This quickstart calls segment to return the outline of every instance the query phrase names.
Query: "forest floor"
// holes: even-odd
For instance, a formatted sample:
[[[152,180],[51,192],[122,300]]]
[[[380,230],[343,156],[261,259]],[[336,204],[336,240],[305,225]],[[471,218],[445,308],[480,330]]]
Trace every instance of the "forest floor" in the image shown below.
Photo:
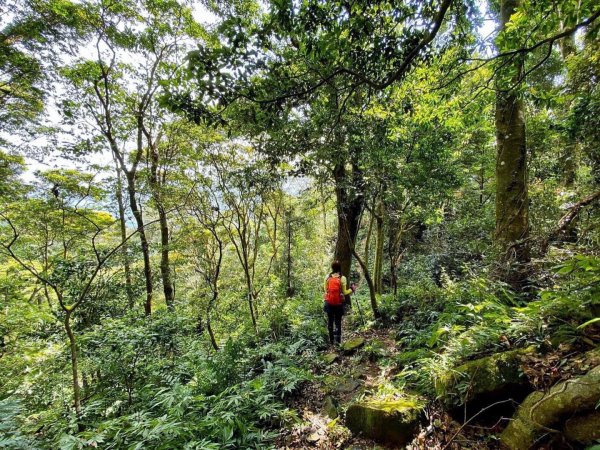
[[[370,450],[399,448],[380,444],[353,434],[344,425],[343,412],[348,405],[374,393],[382,386],[390,383],[398,370],[393,362],[395,356],[401,351],[394,340],[394,329],[379,329],[362,332],[350,332],[344,336],[345,340],[364,339],[364,344],[354,351],[346,352],[339,348],[331,347],[321,355],[321,364],[315,364],[312,380],[304,385],[290,401],[289,407],[297,412],[300,421],[291,427],[281,430],[277,443],[278,449],[337,449]],[[425,418],[414,438],[405,448],[409,450],[423,450],[500,449],[500,444],[496,437],[506,425],[509,419],[504,418],[494,423],[470,421],[462,425],[454,419],[437,403],[430,404],[425,407]],[[525,372],[532,386],[544,391],[557,382],[586,372],[590,363],[581,359],[583,353],[566,344],[543,355],[528,355],[525,361]],[[551,445],[539,447],[549,449],[556,448]]]
[[[301,421],[290,429],[282,429],[277,448],[286,449],[302,449],[306,448],[329,449],[351,448],[356,449],[367,449],[386,448],[370,440],[354,436],[344,427],[341,416],[335,417],[338,412],[331,414],[331,406],[339,411],[340,407],[347,405],[373,391],[391,379],[394,374],[390,366],[379,364],[384,360],[376,355],[366,355],[365,346],[353,352],[345,352],[339,348],[332,346],[322,354],[323,363],[314,370],[314,379],[303,387],[291,401],[290,408],[295,409]],[[374,342],[380,343],[378,349],[381,354],[385,354],[387,360],[397,352],[395,340],[392,335],[392,330],[383,329],[364,332],[351,332],[343,336],[346,341],[353,339],[362,338],[367,346]]]
[[[375,392],[381,386],[391,381],[397,370],[390,362],[399,351],[394,338],[394,329],[380,329],[363,332],[352,332],[345,336],[346,341],[361,338],[366,343],[354,352],[349,353],[332,347],[321,355],[324,359],[335,356],[335,360],[315,371],[313,380],[305,385],[291,402],[290,407],[296,410],[301,421],[291,428],[282,430],[278,442],[278,449],[342,449],[363,450],[392,449],[397,447],[382,445],[372,440],[353,435],[344,425],[342,416],[333,418],[328,406],[329,401],[334,404],[339,414],[340,409],[363,397]],[[422,425],[415,438],[406,448],[410,450],[473,449],[488,449],[497,447],[486,440],[480,428],[463,428],[440,408],[430,407],[426,409],[426,423]],[[449,437],[453,437],[452,442],[449,443]]]

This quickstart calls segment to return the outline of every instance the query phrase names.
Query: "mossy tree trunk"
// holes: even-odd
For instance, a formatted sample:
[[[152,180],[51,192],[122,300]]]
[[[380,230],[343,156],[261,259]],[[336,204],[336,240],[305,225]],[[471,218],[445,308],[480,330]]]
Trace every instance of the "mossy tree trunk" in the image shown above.
[[[522,289],[527,283],[529,270],[530,252],[528,236],[529,232],[529,205],[527,179],[527,159],[524,108],[519,91],[523,74],[523,56],[518,54],[512,56],[510,61],[501,61],[502,65],[498,72],[497,83],[496,115],[495,119],[497,147],[496,174],[497,189],[496,194],[496,240],[501,252],[500,261],[503,267],[500,277],[516,289]],[[520,0],[502,0],[500,9],[501,25],[504,30],[512,15],[520,5]]]
[[[356,165],[352,165],[352,169],[349,174],[344,164],[345,163],[341,162],[336,165],[334,170],[335,190],[337,202],[338,216],[338,229],[336,246],[335,251],[335,259],[340,262],[342,270],[342,274],[349,279],[352,262],[353,251],[359,227],[360,219],[364,203],[364,197],[359,189],[362,184],[362,174],[360,170]]]

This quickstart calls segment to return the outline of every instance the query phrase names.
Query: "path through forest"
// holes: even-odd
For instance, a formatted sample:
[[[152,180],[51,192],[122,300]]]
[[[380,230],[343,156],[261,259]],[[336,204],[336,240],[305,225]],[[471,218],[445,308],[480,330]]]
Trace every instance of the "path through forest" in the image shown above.
[[[309,448],[327,449],[346,448],[362,449],[385,448],[371,440],[352,435],[344,425],[344,420],[341,415],[344,408],[356,400],[374,393],[391,380],[395,373],[394,365],[389,363],[398,352],[391,329],[381,329],[364,332],[350,332],[344,336],[345,340],[340,348],[331,347],[320,355],[321,360],[314,373],[314,379],[305,385],[292,401],[290,406],[295,409],[302,421],[291,429],[283,430],[278,441],[278,448],[294,449]]]

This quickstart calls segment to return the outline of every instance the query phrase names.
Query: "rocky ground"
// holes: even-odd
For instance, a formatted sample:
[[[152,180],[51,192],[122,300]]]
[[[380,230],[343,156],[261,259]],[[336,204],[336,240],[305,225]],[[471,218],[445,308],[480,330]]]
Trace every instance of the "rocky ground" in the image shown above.
[[[432,403],[403,392],[395,392],[391,380],[398,370],[393,362],[398,349],[390,330],[383,329],[349,335],[341,348],[331,348],[320,356],[320,360],[315,366],[314,378],[291,400],[290,407],[297,411],[301,421],[291,428],[282,430],[276,446],[282,449],[383,449],[404,448],[412,450],[500,449],[506,445],[515,450],[532,448],[549,449],[588,448],[600,437],[600,414],[594,409],[600,401],[600,348],[585,352],[566,345],[542,354],[534,348],[512,350],[471,361],[457,368],[445,381],[444,391],[451,391],[459,383],[468,383],[467,404],[462,403],[458,397]]]

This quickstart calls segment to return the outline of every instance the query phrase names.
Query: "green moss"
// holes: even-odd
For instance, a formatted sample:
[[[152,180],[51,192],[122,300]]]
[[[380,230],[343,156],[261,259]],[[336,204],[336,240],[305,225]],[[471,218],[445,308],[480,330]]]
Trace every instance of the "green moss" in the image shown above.
[[[401,399],[387,400],[373,399],[351,405],[348,409],[346,415],[346,424],[353,433],[368,437],[381,442],[402,445],[411,440],[415,433],[422,415],[422,407],[418,401],[411,399]]]
[[[436,391],[439,396],[445,396],[452,393],[456,394],[463,390],[468,392],[469,397],[456,396],[451,399],[447,398],[447,403],[462,403],[482,394],[490,394],[519,385],[527,384],[527,379],[522,370],[522,357],[526,354],[531,353],[535,350],[533,346],[525,349],[518,349],[496,354],[465,363],[442,377],[436,382]]]
[[[589,414],[576,416],[567,421],[564,428],[564,435],[569,440],[580,444],[591,445],[596,440],[600,439],[600,411],[595,411]]]
[[[515,415],[500,437],[505,446],[513,450],[525,450],[531,447],[541,435],[547,432],[547,428],[560,429],[562,420],[575,414],[583,415],[587,412],[593,412],[600,399],[600,365],[582,377],[559,383],[552,387],[548,393],[536,392],[527,397],[519,407]]]
[[[348,340],[343,343],[342,343],[340,348],[345,352],[351,352],[356,350],[365,344],[365,339],[360,337],[356,337]]]
[[[402,399],[398,400],[373,400],[365,402],[367,406],[384,411],[389,413],[394,412],[400,411],[408,409],[413,409],[421,407],[420,403],[418,401],[411,399]]]
[[[334,361],[338,359],[338,355],[335,353],[328,353],[321,356],[321,359],[328,365],[332,364]]]
[[[324,398],[323,407],[323,411],[330,419],[334,419],[338,417],[338,412],[337,403],[331,396],[327,396]]]

